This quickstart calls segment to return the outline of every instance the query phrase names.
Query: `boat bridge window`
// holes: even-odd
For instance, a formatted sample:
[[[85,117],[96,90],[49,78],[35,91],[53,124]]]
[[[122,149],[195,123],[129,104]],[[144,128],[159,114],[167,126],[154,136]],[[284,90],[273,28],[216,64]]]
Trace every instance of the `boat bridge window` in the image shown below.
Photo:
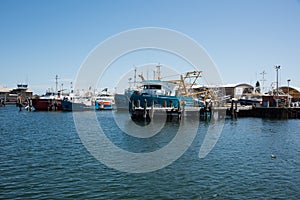
[[[161,89],[161,85],[144,85],[143,89]]]

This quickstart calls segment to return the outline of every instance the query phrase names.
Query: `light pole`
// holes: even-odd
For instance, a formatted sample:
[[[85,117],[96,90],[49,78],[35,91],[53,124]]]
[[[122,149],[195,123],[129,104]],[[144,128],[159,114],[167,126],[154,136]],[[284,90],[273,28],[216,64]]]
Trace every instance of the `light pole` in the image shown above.
[[[278,94],[279,96],[278,87],[278,71],[280,68],[279,64],[278,66],[274,66],[274,67],[276,70],[276,107],[278,107]]]
[[[290,107],[290,100],[289,95],[290,97],[289,92],[289,84],[291,80],[292,79],[288,79],[287,81],[288,85],[288,107]]]

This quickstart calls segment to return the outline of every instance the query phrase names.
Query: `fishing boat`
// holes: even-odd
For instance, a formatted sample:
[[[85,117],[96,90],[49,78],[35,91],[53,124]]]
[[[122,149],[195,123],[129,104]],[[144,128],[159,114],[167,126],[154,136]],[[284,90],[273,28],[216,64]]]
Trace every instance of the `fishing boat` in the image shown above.
[[[68,99],[70,98],[66,97],[62,100],[61,104],[62,106],[62,110],[65,111],[83,111],[91,109],[89,108],[91,107],[87,104],[82,102],[80,102],[76,99],[72,98],[74,99]]]
[[[39,97],[33,98],[32,99],[32,105],[36,111],[61,111],[62,109],[62,102],[63,98],[61,94],[58,92],[59,93],[49,92],[45,92],[47,93]]]
[[[61,111],[63,110],[62,106],[62,102],[65,97],[69,95],[70,94],[65,94],[63,93],[64,89],[58,90],[58,75],[56,75],[55,78],[56,85],[56,89],[54,92],[52,89],[47,91],[46,92],[45,94],[41,96],[37,96],[31,100],[32,102],[33,109],[37,111]]]
[[[183,96],[179,95],[180,87],[177,83],[171,81],[153,80],[143,80],[142,91],[136,91],[131,95],[129,103],[129,113],[131,114],[131,118],[134,120],[144,119],[151,120],[151,117],[153,117],[153,112],[170,115],[181,115],[181,107],[184,106],[190,105],[190,102],[194,101],[192,97],[187,96]]]
[[[105,88],[100,94],[95,97],[95,109],[100,110],[110,110],[114,109],[115,105],[115,99],[113,94],[109,93],[107,88]]]
[[[142,89],[139,87],[130,87],[126,89],[125,89],[123,94],[116,93],[114,97],[116,109],[119,110],[128,110],[128,104],[130,100],[131,95],[135,92],[139,91],[139,93]]]
[[[242,105],[251,105],[262,104],[262,94],[245,94],[241,96],[238,100],[238,102]]]
[[[135,92],[137,91],[141,91],[141,84],[137,80],[137,68],[135,68],[134,71],[133,80],[131,76],[128,80],[129,87],[125,89],[124,88],[124,93],[115,93],[114,98],[115,102],[115,106],[117,110],[121,111],[122,110],[128,110],[128,104],[130,100],[131,95]],[[138,75],[143,81],[144,78],[142,74]],[[134,80],[133,81],[133,82],[130,81]]]
[[[192,89],[193,84],[189,84],[184,81],[184,78],[181,78],[180,81],[176,80],[167,81],[157,80],[143,80],[143,85],[141,91],[136,91],[131,95],[129,103],[129,112],[133,121],[141,121],[148,122],[157,117],[160,119],[160,116],[165,116],[169,119],[179,119],[183,116],[198,116],[200,113],[200,117],[205,116],[211,116],[212,110],[212,106],[220,106],[226,100],[226,96],[220,97],[221,93],[217,94],[216,90],[211,89],[207,89],[203,92],[196,91]],[[195,74],[199,72],[191,72]]]
[[[142,74],[138,75],[141,79],[140,83],[136,81],[136,71],[135,69],[134,80],[135,90],[127,89],[124,94],[119,94],[115,96],[117,108],[118,110],[120,105],[122,109],[124,102],[127,102],[127,108],[133,120],[138,119],[152,119],[155,113],[169,116],[174,115],[181,116],[181,114],[188,115],[199,112],[201,108],[206,107],[212,102],[204,102],[199,96],[204,93],[195,89],[197,79],[201,76],[202,71],[192,71],[177,75],[181,78],[173,80],[162,80],[160,70],[161,65],[157,65],[157,69],[154,73],[153,79],[145,79]],[[212,97],[213,93],[209,93],[206,98],[211,97],[215,102],[220,101],[218,97],[214,96]]]
[[[71,92],[71,93],[63,99],[62,103],[62,107],[64,111],[85,111],[95,109],[95,98],[94,100],[95,93],[91,91],[91,89],[87,90],[77,90],[75,93],[72,89]]]

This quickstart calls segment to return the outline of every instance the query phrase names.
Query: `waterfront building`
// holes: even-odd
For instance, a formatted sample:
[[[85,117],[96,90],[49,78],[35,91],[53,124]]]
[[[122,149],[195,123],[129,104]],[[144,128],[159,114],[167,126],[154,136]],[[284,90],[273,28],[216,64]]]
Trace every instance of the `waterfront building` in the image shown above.
[[[9,88],[1,86],[0,87],[0,99],[4,100],[5,102],[10,104],[11,103],[16,103],[19,96],[22,100],[28,99],[26,98],[31,98],[33,94],[33,92],[29,89],[27,84],[17,84],[17,88]]]
[[[222,90],[226,93],[224,95],[228,96],[230,99],[233,98],[239,99],[244,94],[251,93],[254,91],[254,87],[252,85],[245,83],[240,83],[236,84],[232,84],[216,85],[208,85],[204,86],[200,85],[197,85],[192,88],[196,91],[202,92],[200,91],[211,89],[215,90],[217,89]]]
[[[291,86],[281,86],[283,87],[279,87],[279,91],[280,91],[285,94],[289,94],[290,97],[289,97],[291,100],[291,102],[299,102],[300,100],[300,88]]]
[[[251,85],[246,83],[239,83],[237,84],[226,84],[222,86],[225,90],[226,95],[230,96],[232,98],[240,99],[244,93],[245,94],[253,93],[254,89],[255,88]]]

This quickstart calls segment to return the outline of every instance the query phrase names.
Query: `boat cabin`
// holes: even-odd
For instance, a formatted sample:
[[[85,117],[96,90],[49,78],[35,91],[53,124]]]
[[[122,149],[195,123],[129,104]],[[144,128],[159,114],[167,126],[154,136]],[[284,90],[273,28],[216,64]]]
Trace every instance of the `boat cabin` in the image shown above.
[[[143,84],[141,93],[144,94],[153,95],[157,95],[174,96],[175,94],[176,85],[174,83],[166,81],[154,80],[152,81],[145,81]]]

